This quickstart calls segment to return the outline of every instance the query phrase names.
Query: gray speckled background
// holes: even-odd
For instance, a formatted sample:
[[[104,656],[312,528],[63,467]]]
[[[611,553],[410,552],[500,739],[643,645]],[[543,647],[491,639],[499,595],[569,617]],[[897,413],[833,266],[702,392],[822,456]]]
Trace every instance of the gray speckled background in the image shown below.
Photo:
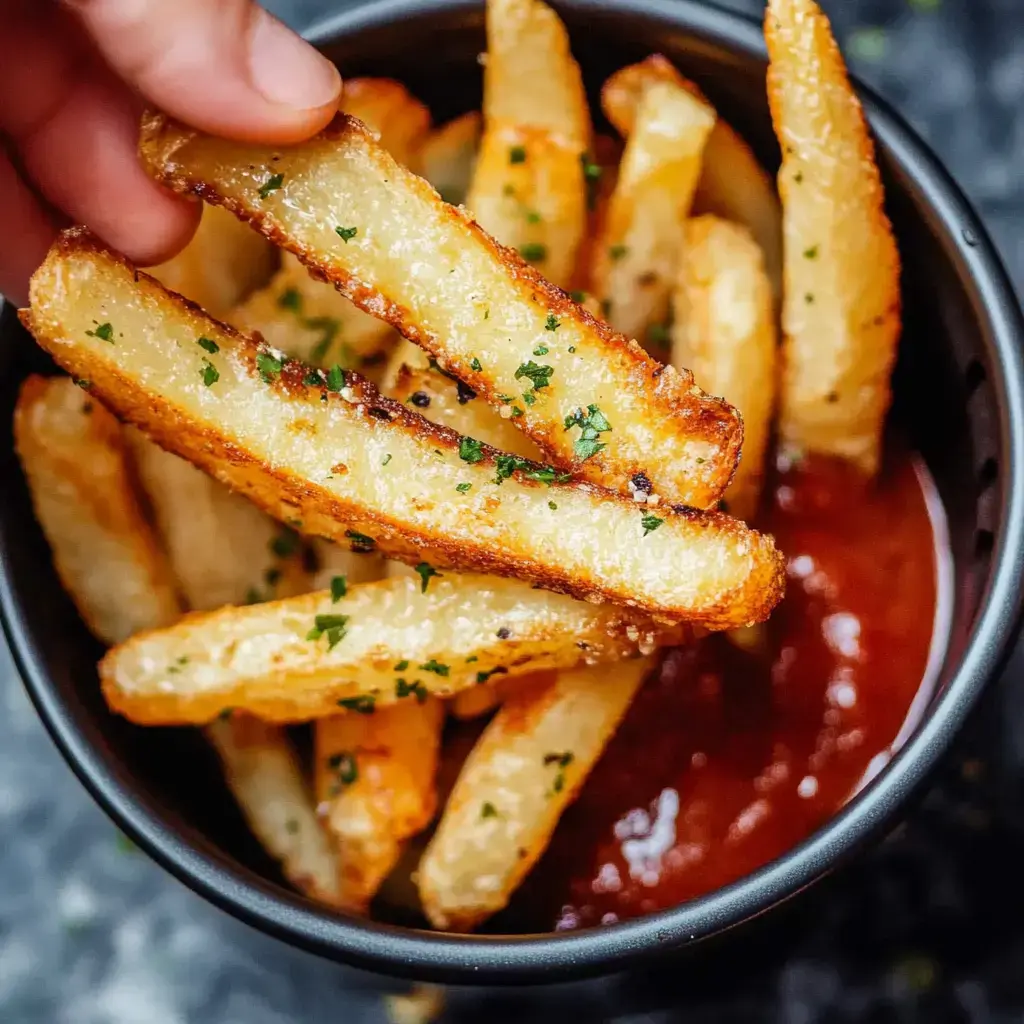
[[[274,1024],[336,1021],[351,1024],[381,1020],[379,1001],[355,974],[287,948],[234,922],[182,887],[142,855],[123,847],[113,826],[91,802],[51,745],[25,696],[5,650],[0,647],[0,1023],[5,1024]],[[825,0],[857,72],[879,89],[932,144],[981,210],[1019,286],[1024,275],[1024,0]],[[938,1002],[922,1004],[919,993],[932,987],[936,966],[928,959],[868,970],[819,951],[785,958],[748,992],[731,985],[728,997],[705,992],[693,1008],[676,992],[676,1009],[647,1014],[634,1021],[863,1020],[1024,1021],[1023,946],[1016,935],[990,955],[1003,980],[992,989],[986,963],[959,973]],[[451,1019],[539,1019],[518,1003],[465,993],[457,997]],[[276,0],[268,6],[299,26],[337,5],[333,0]],[[579,1020],[613,1019],[598,990],[574,1015]],[[733,0],[732,7],[758,14],[761,0]],[[935,899],[947,899],[953,881],[940,874]],[[1021,707],[1021,697],[1012,684],[1005,707]],[[967,903],[966,920],[983,912]]]

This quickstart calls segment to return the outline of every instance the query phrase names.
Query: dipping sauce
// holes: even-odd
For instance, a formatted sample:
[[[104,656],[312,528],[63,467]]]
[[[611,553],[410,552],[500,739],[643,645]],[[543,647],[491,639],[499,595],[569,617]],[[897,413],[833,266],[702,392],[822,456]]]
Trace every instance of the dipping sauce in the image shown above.
[[[560,930],[612,923],[679,904],[740,878],[787,851],[817,829],[848,800],[866,774],[884,763],[925,678],[936,620],[938,570],[945,562],[921,481],[909,454],[893,451],[879,480],[866,486],[847,465],[826,459],[780,460],[758,527],[774,534],[788,561],[788,595],[761,632],[759,648],[744,650],[720,635],[668,653],[659,671],[647,681],[577,800],[564,816],[545,855],[496,925],[517,929]]]

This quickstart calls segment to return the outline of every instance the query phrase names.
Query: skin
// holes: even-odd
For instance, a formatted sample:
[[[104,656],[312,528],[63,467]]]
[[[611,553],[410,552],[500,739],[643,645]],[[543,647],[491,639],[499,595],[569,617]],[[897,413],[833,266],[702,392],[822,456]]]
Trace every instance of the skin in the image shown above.
[[[321,130],[336,110],[342,84],[336,68],[251,0],[0,0],[0,218],[5,242],[0,251],[0,292],[19,305],[25,303],[29,276],[40,263],[59,228],[84,222],[108,244],[144,266],[170,258],[186,244],[199,221],[199,205],[163,190],[143,172],[136,155],[139,115],[147,103],[161,108],[193,126],[228,138],[274,144],[300,141]]]

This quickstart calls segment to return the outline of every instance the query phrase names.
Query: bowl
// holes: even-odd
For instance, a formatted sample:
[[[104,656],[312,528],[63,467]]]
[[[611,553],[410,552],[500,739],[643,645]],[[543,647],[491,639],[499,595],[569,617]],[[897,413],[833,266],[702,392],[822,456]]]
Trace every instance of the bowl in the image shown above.
[[[99,650],[57,582],[12,449],[11,418],[19,383],[27,374],[50,369],[46,356],[24,335],[10,306],[0,316],[0,604],[7,637],[27,688],[52,737],[82,782],[122,829],[178,878],[228,912],[296,946],[372,971],[418,979],[465,983],[545,982],[629,968],[687,948],[758,917],[800,891],[884,833],[935,767],[1004,658],[1018,622],[1024,559],[1024,326],[1011,286],[979,221],[937,160],[891,110],[861,87],[878,144],[892,218],[904,258],[905,332],[895,379],[895,416],[931,469],[948,515],[955,582],[951,630],[939,679],[922,719],[886,768],[817,833],[772,863],[728,886],[668,911],[604,928],[533,936],[446,936],[363,921],[326,911],[287,888],[246,827],[219,779],[213,756],[195,730],[139,729],[107,711],[95,681]],[[769,169],[779,164],[765,97],[766,53],[758,24],[694,0],[555,0],[568,26],[593,99],[608,72],[661,51],[704,89],[724,117],[747,138]],[[400,79],[429,104],[439,120],[480,105],[481,74],[476,55],[484,48],[483,5],[465,0],[380,0],[322,21],[309,34],[348,75],[382,75]]]

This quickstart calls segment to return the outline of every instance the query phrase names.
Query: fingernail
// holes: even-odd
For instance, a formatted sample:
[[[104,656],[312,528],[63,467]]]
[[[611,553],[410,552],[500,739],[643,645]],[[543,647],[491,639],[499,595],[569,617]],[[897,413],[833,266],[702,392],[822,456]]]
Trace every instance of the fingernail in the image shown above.
[[[341,78],[335,66],[281,22],[264,10],[257,8],[250,46],[250,65],[253,82],[258,91],[270,102],[300,109],[319,108],[337,100],[341,86]]]

